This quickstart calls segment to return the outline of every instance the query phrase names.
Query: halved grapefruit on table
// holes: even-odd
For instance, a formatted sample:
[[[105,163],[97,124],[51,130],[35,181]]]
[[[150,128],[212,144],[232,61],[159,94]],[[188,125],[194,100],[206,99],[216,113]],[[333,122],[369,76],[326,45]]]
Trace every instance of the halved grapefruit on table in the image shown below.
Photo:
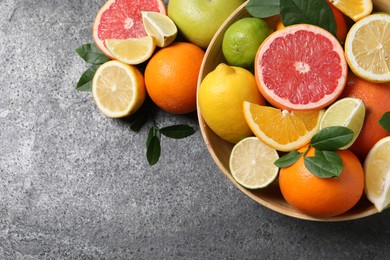
[[[164,2],[161,0],[141,0],[137,1],[127,0],[109,0],[101,7],[96,16],[93,28],[93,37],[96,44],[101,51],[108,57],[113,58],[112,54],[107,49],[104,43],[104,40],[109,39],[119,39],[138,38],[147,36],[143,24],[141,11],[152,11],[166,14],[166,8]]]

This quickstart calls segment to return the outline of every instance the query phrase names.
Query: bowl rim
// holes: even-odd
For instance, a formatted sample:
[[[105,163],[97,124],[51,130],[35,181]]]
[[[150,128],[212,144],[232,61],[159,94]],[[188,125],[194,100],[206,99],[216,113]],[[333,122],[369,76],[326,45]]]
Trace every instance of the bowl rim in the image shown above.
[[[222,162],[214,150],[210,141],[209,132],[212,132],[204,120],[199,107],[198,93],[200,85],[206,75],[203,75],[207,58],[212,50],[211,46],[213,46],[220,36],[227,28],[228,24],[235,18],[243,12],[245,12],[249,15],[246,10],[246,6],[249,0],[247,0],[228,16],[228,17],[222,24],[213,37],[207,49],[206,50],[199,74],[197,86],[196,102],[197,110],[197,115],[202,137],[205,144],[214,162],[222,172],[233,184],[236,187],[253,200],[265,207],[283,215],[303,220],[323,222],[336,222],[360,219],[366,217],[379,213],[373,205],[372,205],[366,210],[354,213],[350,213],[351,210],[331,218],[315,218],[300,212],[292,207],[281,207],[281,204],[272,203],[256,195],[248,189],[242,186],[234,180],[229,170],[224,167]],[[213,133],[217,139],[221,139]],[[233,148],[235,144],[231,144]]]

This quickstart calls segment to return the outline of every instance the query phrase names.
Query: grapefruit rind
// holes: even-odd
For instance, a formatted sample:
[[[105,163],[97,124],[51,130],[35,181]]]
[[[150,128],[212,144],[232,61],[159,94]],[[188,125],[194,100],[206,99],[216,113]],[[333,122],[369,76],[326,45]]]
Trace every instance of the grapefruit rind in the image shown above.
[[[327,31],[317,26],[306,24],[300,24],[286,27],[271,34],[261,45],[256,55],[255,66],[255,74],[257,83],[261,92],[268,102],[277,108],[289,110],[315,110],[324,108],[334,102],[342,92],[346,84],[348,68],[343,49],[338,40],[331,34]],[[326,52],[320,53],[309,53],[317,47],[315,41],[312,41],[314,46],[310,46],[312,38],[317,36],[328,40],[325,44],[330,49]],[[295,33],[303,33],[307,31],[307,39],[302,40],[303,44],[299,43],[294,43],[290,40]],[[274,80],[276,89],[289,97],[289,99],[282,97],[269,87],[269,83],[266,83],[265,77]],[[293,50],[270,50],[276,40],[278,45],[279,43],[292,46]],[[333,85],[325,84],[331,79],[330,76],[336,77],[334,72],[337,68],[340,77],[332,79],[335,81]],[[287,79],[290,85],[288,86],[279,82]],[[271,64],[278,67],[279,71],[271,70]],[[299,102],[291,102],[291,97],[298,99]],[[313,101],[313,96],[318,94],[322,95]],[[287,55],[294,55],[293,60],[285,57]],[[318,70],[311,70],[312,66]],[[303,84],[297,83],[299,79]],[[300,60],[296,57],[300,54]],[[322,63],[318,64],[319,59]],[[337,56],[337,60],[333,59]]]

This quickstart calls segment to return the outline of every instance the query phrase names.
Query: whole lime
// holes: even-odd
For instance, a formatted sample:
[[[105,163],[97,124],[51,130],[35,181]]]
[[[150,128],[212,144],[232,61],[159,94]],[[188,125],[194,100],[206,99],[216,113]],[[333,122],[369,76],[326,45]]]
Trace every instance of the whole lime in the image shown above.
[[[222,50],[225,58],[230,65],[242,67],[251,69],[253,67],[255,56],[259,47],[266,37],[273,32],[272,28],[263,20],[259,18],[247,17],[248,18],[243,18],[237,21],[230,26],[229,26],[224,35],[222,45]]]
[[[244,0],[198,0],[170,0],[168,3],[168,15],[175,23],[178,28],[180,35],[190,42],[202,48],[206,49],[214,35],[228,16],[241,5],[246,1]]]

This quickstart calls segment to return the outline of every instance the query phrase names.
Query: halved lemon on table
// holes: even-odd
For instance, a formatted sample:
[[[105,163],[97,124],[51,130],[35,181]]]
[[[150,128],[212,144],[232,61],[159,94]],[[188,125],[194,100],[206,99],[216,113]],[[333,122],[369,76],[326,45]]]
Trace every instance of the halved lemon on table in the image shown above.
[[[150,36],[147,36],[139,38],[119,39],[106,39],[104,42],[106,47],[109,51],[114,57],[114,58],[127,64],[133,65],[137,65],[142,63],[148,60],[153,54],[156,47],[156,42],[154,37]]]
[[[146,95],[146,91],[142,74],[136,67],[126,64],[116,60],[112,60],[103,64],[97,69],[92,82],[92,94],[95,102],[99,110],[108,117],[113,118],[119,118],[127,116],[135,112],[143,104]]]

